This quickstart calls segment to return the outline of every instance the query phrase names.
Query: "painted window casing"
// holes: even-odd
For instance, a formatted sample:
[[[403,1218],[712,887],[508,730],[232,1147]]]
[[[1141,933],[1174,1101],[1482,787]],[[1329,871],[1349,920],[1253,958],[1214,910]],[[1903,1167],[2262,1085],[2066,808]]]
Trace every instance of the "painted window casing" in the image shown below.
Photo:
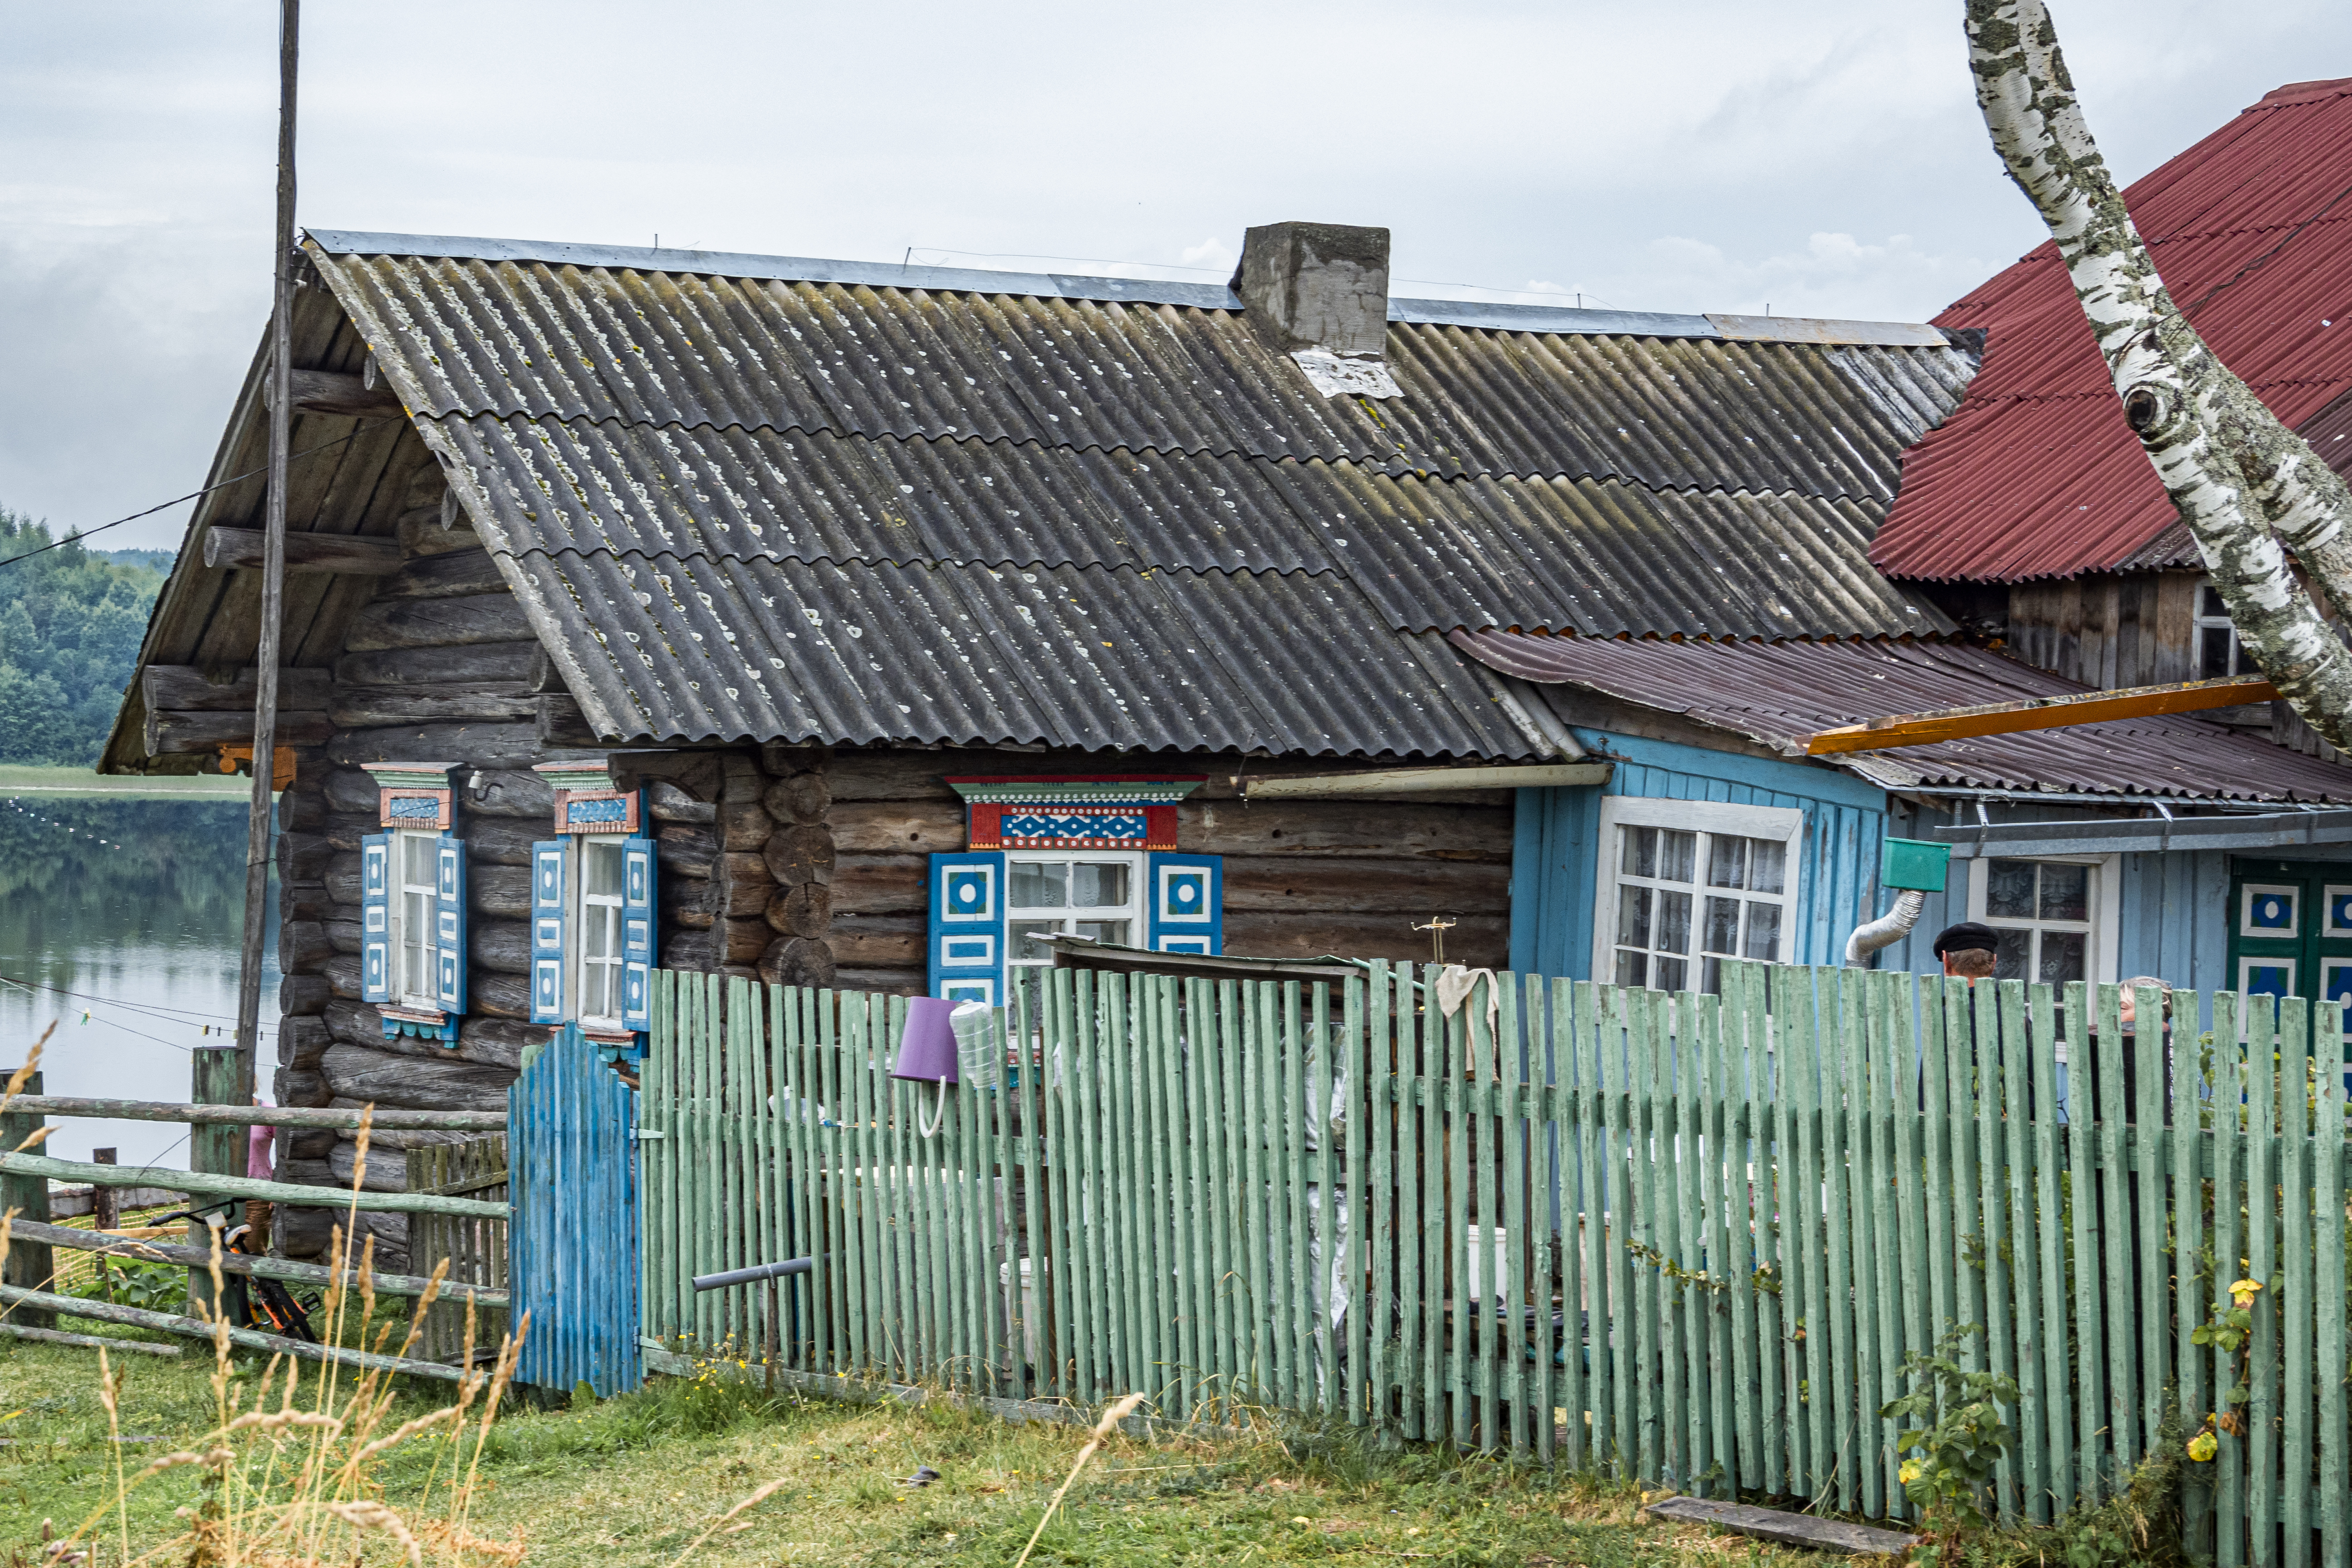
[[[464,843],[452,834],[395,828],[362,838],[362,997],[387,1010],[387,1032],[404,1022],[446,1024],[467,1010],[467,865]]]
[[[2246,651],[2217,589],[2206,579],[2199,583],[2194,618],[2194,653],[2198,680],[2256,672],[2257,668]]]
[[[1055,929],[1165,952],[1222,953],[1222,860],[1219,857],[1156,852],[986,850],[932,855],[927,926],[927,990],[931,995],[1002,1005],[1009,980],[1023,971],[1051,966],[1051,954],[1024,942],[1030,931]],[[1087,904],[1041,902],[1058,876],[1063,899],[1081,891],[1096,901]],[[1122,886],[1106,886],[1114,869]]]
[[[1720,992],[1720,962],[1727,957],[1787,962],[1790,955],[1802,863],[1804,812],[1792,808],[1635,797],[1612,797],[1602,801],[1599,822],[1592,974],[1598,979],[1652,989]]]
[[[655,959],[656,867],[655,841],[646,837],[576,834],[532,845],[530,1006],[532,1023],[577,1023],[592,1034],[620,1037],[650,1029],[651,970]]]
[[[2077,979],[2097,984],[2116,982],[2121,878],[2120,855],[1991,858],[1969,860],[1968,919],[1992,927],[2001,937],[1996,958],[1996,978],[2059,984]]]

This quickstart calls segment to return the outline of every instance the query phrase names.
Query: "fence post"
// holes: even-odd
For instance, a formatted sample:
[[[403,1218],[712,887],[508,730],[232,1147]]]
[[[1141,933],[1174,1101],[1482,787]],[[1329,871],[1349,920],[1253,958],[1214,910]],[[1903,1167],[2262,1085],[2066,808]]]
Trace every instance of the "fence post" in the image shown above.
[[[192,1051],[192,1104],[235,1104],[251,1097],[242,1094],[238,1047],[232,1044],[216,1047],[198,1047]],[[245,1152],[247,1127],[196,1125],[190,1129],[190,1170],[197,1173],[246,1175]],[[187,1298],[189,1315],[202,1317],[213,1302],[212,1277],[207,1266],[190,1268]],[[210,1249],[212,1228],[202,1219],[188,1222],[188,1244]],[[360,1237],[351,1238],[356,1258]]]
[[[20,1288],[48,1290],[55,1268],[52,1249],[47,1243],[11,1239],[0,1279]],[[0,1213],[15,1210],[16,1218],[46,1223],[51,1218],[47,1176],[0,1175]],[[14,1152],[44,1125],[45,1118],[37,1112],[0,1111],[0,1151]],[[46,1310],[20,1306],[9,1315],[26,1327],[53,1328],[54,1314]],[[43,1075],[36,1071],[27,1076],[20,1090],[25,1096],[43,1093]],[[0,1069],[0,1086],[13,1074],[13,1069]],[[42,1150],[37,1143],[28,1152]]]

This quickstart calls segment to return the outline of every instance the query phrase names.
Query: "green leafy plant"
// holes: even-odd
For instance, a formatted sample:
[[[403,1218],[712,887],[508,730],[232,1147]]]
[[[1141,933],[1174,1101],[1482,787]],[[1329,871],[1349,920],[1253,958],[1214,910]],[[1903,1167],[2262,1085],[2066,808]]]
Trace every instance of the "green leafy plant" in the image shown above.
[[[1941,1336],[1935,1352],[1912,1354],[1899,1369],[1904,1375],[1927,1380],[1925,1385],[1882,1406],[1880,1416],[1907,1423],[1897,1437],[1898,1447],[1910,1453],[1897,1472],[1907,1498],[1920,1509],[1924,1523],[1947,1563],[1958,1563],[1957,1542],[1964,1531],[1985,1525],[1983,1498],[1999,1461],[2013,1441],[2014,1432],[2000,1415],[2001,1405],[2015,1405],[2021,1393],[2013,1378],[1962,1367],[1956,1357],[1963,1346],[1984,1332],[1980,1325],[1966,1323]]]
[[[2231,1284],[2229,1299],[2215,1303],[2215,1316],[2191,1331],[2196,1345],[2213,1347],[2236,1359],[2237,1381],[2221,1395],[2221,1409],[2210,1413],[2185,1446],[2189,1457],[2199,1463],[2210,1462],[2218,1451],[2220,1435],[2240,1436],[2245,1429],[2244,1418],[2235,1409],[2252,1397],[2244,1352],[2253,1331],[2253,1301],[2265,1286],[2262,1281],[2242,1278]]]

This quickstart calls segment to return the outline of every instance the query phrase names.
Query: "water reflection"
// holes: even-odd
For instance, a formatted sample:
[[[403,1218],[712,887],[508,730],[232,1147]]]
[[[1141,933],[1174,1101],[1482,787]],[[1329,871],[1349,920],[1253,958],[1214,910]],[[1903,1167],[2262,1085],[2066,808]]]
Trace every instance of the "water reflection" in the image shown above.
[[[51,1020],[59,1022],[44,1056],[45,1089],[51,1094],[184,1100],[189,1093],[189,1049],[233,1033],[245,880],[246,809],[242,796],[195,799],[26,796],[0,797],[0,1066],[13,1067]],[[66,1119],[45,1146],[56,1157],[86,1161],[94,1147],[115,1146],[122,1163],[186,1165],[186,1128],[173,1124]],[[277,916],[268,918],[260,1074],[265,1090],[275,1064]]]

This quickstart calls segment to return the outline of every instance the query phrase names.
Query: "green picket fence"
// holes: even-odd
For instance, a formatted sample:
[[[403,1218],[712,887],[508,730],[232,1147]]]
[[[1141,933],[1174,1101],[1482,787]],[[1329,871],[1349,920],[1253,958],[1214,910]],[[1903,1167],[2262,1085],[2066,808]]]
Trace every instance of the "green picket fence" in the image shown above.
[[[1005,1010],[1001,1086],[940,1091],[892,1079],[903,1000],[661,974],[641,1103],[644,1332],[687,1353],[772,1356],[786,1369],[1086,1405],[1141,1389],[1171,1418],[1229,1423],[1267,1407],[1556,1464],[1591,1465],[1700,1495],[1773,1495],[1875,1518],[1906,1518],[1887,1402],[1916,1386],[1903,1364],[1963,1325],[1962,1360],[2016,1380],[2015,1439],[1996,1487],[2006,1516],[2039,1520],[2110,1492],[2156,1443],[2168,1408],[2232,1418],[2189,1487],[2192,1540],[2221,1563],[2348,1563],[2346,1104],[2336,1011],[2176,992],[2174,1029],[2123,1033],[2116,988],[1954,983],[1866,972],[1727,963],[1721,998],[1503,974],[1447,1014],[1433,970],[1373,963],[1339,987],[1050,971]],[[778,1287],[695,1293],[691,1276],[811,1253],[818,1269]],[[2263,1281],[2242,1352],[2194,1342],[2241,1276]]]

